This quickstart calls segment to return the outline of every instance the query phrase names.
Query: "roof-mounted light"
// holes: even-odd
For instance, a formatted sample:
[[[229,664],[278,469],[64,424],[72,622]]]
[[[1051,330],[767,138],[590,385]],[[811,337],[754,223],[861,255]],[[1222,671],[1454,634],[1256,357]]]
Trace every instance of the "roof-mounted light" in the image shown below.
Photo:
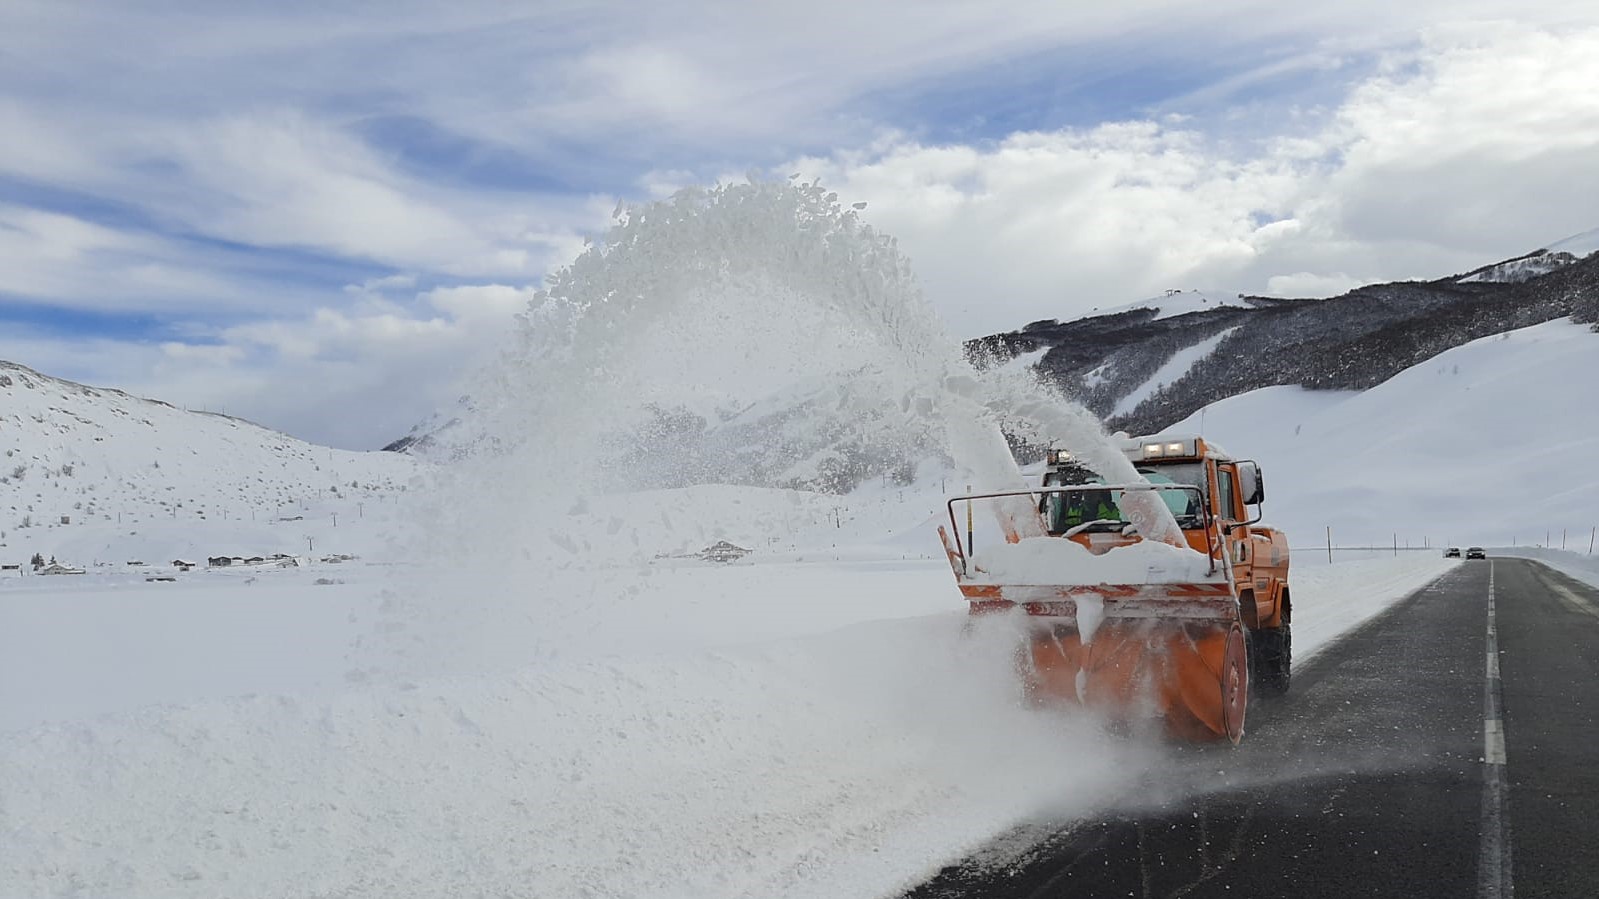
[[[1148,459],[1181,458],[1197,455],[1197,450],[1194,440],[1160,440],[1141,443],[1136,450],[1138,454],[1137,458]]]

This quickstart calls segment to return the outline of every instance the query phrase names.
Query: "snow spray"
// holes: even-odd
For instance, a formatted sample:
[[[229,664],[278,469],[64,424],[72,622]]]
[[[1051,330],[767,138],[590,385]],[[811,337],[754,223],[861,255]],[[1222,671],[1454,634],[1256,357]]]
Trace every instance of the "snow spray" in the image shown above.
[[[537,293],[498,360],[473,385],[473,418],[454,432],[457,453],[428,509],[429,555],[455,563],[443,580],[397,591],[390,608],[413,644],[445,631],[494,634],[516,646],[545,643],[557,622],[587,621],[590,632],[604,632],[616,587],[596,588],[606,578],[569,578],[556,588],[551,575],[599,562],[647,565],[648,558],[617,556],[619,540],[575,541],[564,524],[571,514],[606,506],[627,521],[627,490],[719,479],[756,486],[826,488],[827,465],[847,456],[840,446],[883,448],[895,461],[935,452],[954,462],[978,492],[1025,488],[999,425],[1068,448],[1114,482],[1140,478],[1091,413],[1047,390],[1030,373],[974,368],[927,304],[898,245],[819,184],[791,179],[690,188],[662,201],[620,210],[615,225]],[[705,471],[705,458],[720,458],[703,441],[662,468],[665,438],[711,433],[760,406],[765,427],[738,433],[738,462]],[[1157,500],[1139,526],[1148,535],[1176,527]],[[482,657],[469,638],[458,651]],[[662,429],[662,419],[688,424]]]

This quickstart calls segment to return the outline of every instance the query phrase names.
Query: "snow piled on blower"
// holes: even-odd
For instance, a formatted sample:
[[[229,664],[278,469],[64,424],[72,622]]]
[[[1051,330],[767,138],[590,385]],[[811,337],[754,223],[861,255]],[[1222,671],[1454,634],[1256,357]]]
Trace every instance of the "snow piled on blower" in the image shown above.
[[[1182,584],[1226,579],[1227,569],[1214,563],[1200,552],[1151,541],[1144,541],[1096,555],[1076,542],[1048,537],[1034,537],[1011,544],[1001,543],[987,547],[972,557],[972,582],[1029,585],[1080,584]]]

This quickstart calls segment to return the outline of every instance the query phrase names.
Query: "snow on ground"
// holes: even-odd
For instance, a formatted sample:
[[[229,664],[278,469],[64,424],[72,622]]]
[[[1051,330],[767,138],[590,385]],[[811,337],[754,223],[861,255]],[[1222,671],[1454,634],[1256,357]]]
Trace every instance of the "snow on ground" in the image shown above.
[[[1294,387],[1272,387],[1221,400],[1166,430],[1199,432],[1262,464],[1267,485],[1267,521],[1284,527],[1296,548],[1324,543],[1328,526],[1337,546],[1417,546],[1542,544],[1562,531],[1587,534],[1599,507],[1599,471],[1586,461],[1599,455],[1599,416],[1588,414],[1587,386],[1599,382],[1599,333],[1562,319],[1468,343],[1421,363],[1365,392],[1313,392]]]
[[[1541,250],[1517,259],[1484,267],[1467,276],[1460,278],[1460,282],[1489,281],[1514,282],[1530,280],[1576,262],[1599,249],[1599,229],[1593,229],[1558,241]]]
[[[1047,346],[1042,348],[1019,354],[1003,363],[1002,368],[1011,371],[1018,371],[1032,368],[1051,350]]]
[[[1130,413],[1161,388],[1182,378],[1195,364],[1211,355],[1224,339],[1237,329],[1231,328],[1196,343],[1177,352],[1157,369],[1145,382],[1120,399],[1109,417],[1114,417]]]
[[[380,607],[416,574],[371,564],[179,574],[177,583],[150,583],[121,573],[0,581],[3,734],[0,738],[0,831],[11,849],[0,863],[0,895],[249,896],[436,895],[442,883],[455,895],[626,896],[822,896],[890,894],[1034,814],[1086,813],[1128,789],[1163,758],[1159,747],[1109,737],[1089,718],[1022,708],[1008,666],[1012,635],[1002,620],[970,634],[944,559],[907,560],[859,549],[852,560],[630,563],[551,573],[538,589],[582,589],[623,604],[605,614],[546,620],[523,634],[519,665],[510,645],[493,648],[479,672],[411,679],[368,674],[349,645],[385,618]],[[1296,573],[1296,644],[1304,655],[1453,563],[1421,553],[1302,567]],[[334,572],[345,584],[314,585]]]
[[[1340,636],[1379,614],[1393,604],[1394,600],[1422,587],[1458,564],[1460,560],[1444,559],[1439,551],[1402,551],[1394,555],[1371,553],[1365,557],[1325,564],[1324,558],[1311,562],[1316,553],[1300,552],[1293,554],[1290,575],[1293,604],[1293,651],[1296,662],[1307,660]]]
[[[1167,295],[1102,309],[1096,309],[1084,318],[1111,315],[1138,309],[1153,309],[1157,313],[1152,321],[1229,306],[1247,308],[1248,304],[1241,299],[1238,294],[1212,290],[1189,289],[1185,290],[1175,290]]]
[[[406,490],[422,472],[411,457],[393,453],[344,451],[320,447],[228,416],[181,410],[168,404],[53,378],[12,363],[0,363],[0,561],[10,563],[9,547],[65,539],[60,532],[86,524],[131,527],[148,522],[263,521],[300,514],[308,505],[321,502],[346,503],[348,516],[355,517],[358,503],[372,504]]]

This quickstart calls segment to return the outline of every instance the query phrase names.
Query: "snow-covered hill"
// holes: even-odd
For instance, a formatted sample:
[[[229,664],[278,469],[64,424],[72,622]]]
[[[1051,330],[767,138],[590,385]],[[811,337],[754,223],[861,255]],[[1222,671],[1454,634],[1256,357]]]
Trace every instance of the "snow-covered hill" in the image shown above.
[[[1120,429],[1149,431],[1225,396],[1269,386],[1296,385],[1317,389],[1367,389],[1445,350],[1481,337],[1568,316],[1580,322],[1599,322],[1599,230],[1573,236],[1522,256],[1433,280],[1369,284],[1334,298],[1288,300],[1187,291],[1108,309],[1067,322],[1048,320],[969,342],[968,351],[991,364],[1021,361]],[[1211,353],[1194,360],[1195,348],[1225,333]]]
[[[239,529],[262,531],[280,519],[302,516],[314,506],[331,514],[347,507],[350,521],[364,512],[359,506],[381,502],[406,490],[424,469],[420,461],[402,454],[337,450],[316,446],[233,417],[178,409],[166,403],[50,377],[14,363],[0,362],[0,562],[14,563],[13,555],[51,554],[83,542],[86,552],[115,538],[128,546],[117,554],[149,554],[163,561],[194,555],[200,544],[240,552],[274,552],[285,541],[267,536],[240,536]],[[143,528],[143,539],[125,539]]]
[[[1478,269],[1458,279],[1459,283],[1484,282],[1503,282],[1512,283],[1530,280],[1576,262],[1580,256],[1569,252],[1541,250],[1528,255]]]
[[[1599,251],[1599,228],[1595,228],[1550,244],[1547,250],[1551,252],[1569,253],[1578,258],[1582,258]]]
[[[1081,318],[1104,317],[1137,310],[1152,310],[1155,314],[1153,320],[1160,320],[1196,312],[1200,312],[1227,307],[1250,308],[1250,304],[1235,292],[1193,289],[1174,289],[1159,297],[1154,297],[1112,307],[1097,308]]]
[[[1570,265],[1599,250],[1599,229],[1593,229],[1561,240],[1519,257],[1477,269],[1457,279],[1461,283],[1486,281],[1515,283],[1533,279]]]
[[[1589,326],[1562,319],[1470,342],[1421,363],[1365,392],[1309,391],[1293,386],[1271,387],[1224,399],[1173,425],[1170,430],[1201,432],[1234,452],[1262,461],[1268,478],[1268,518],[1287,527],[1297,546],[1321,544],[1328,526],[1339,545],[1407,543],[1507,545],[1554,542],[1586,550],[1591,528],[1599,522],[1599,471],[1587,461],[1599,454],[1599,416],[1592,414],[1591,386],[1599,382],[1599,336]]]

